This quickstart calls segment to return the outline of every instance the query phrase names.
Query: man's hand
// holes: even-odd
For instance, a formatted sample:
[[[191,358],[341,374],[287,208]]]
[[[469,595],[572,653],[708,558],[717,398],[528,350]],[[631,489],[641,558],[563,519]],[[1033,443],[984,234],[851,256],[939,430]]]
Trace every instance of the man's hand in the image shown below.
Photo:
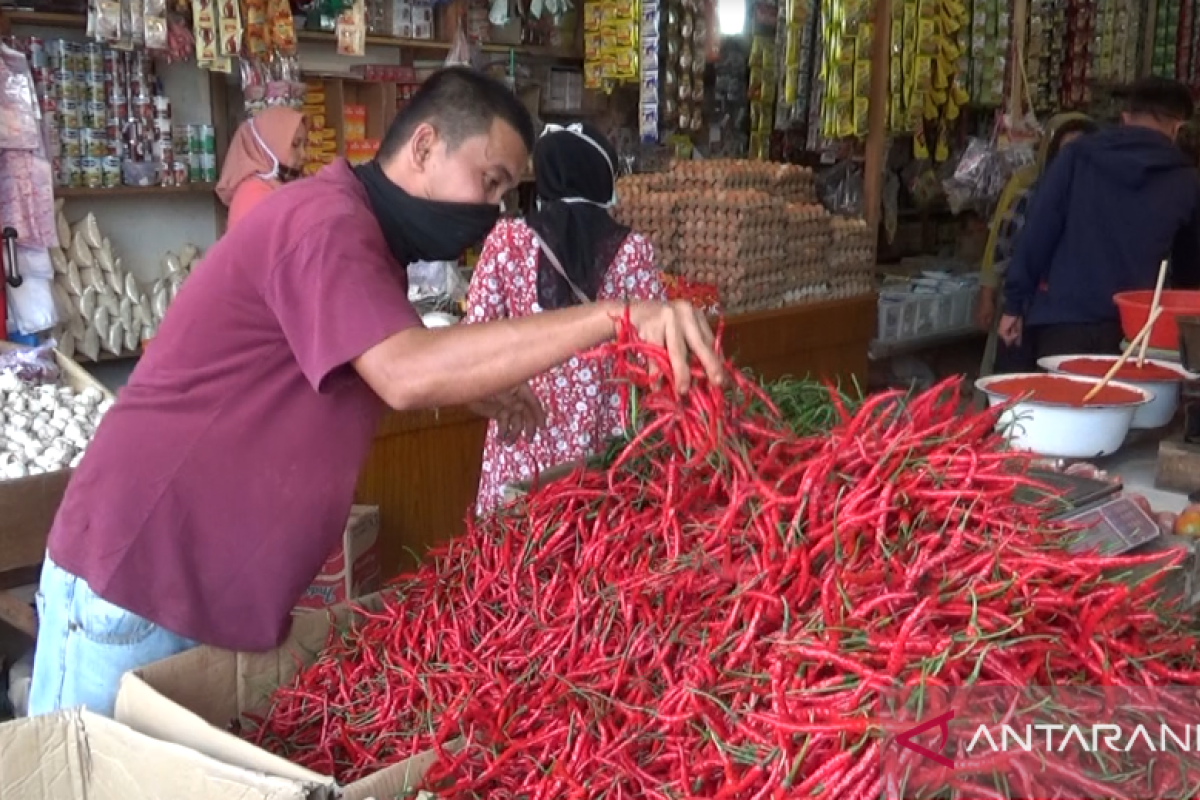
[[[1001,317],[998,329],[998,336],[1007,346],[1012,346],[1020,343],[1023,330],[1023,322],[1021,318],[1013,315],[1005,314]]]
[[[664,346],[668,352],[677,390],[681,395],[689,389],[691,378],[689,355],[694,353],[711,381],[721,386],[726,380],[724,366],[713,349],[714,335],[703,313],[687,301],[678,300],[667,303],[635,303],[630,305],[630,318],[641,339],[650,344]]]
[[[531,437],[545,422],[545,413],[538,399],[528,384],[523,384],[518,387],[501,393],[468,406],[471,410],[480,415],[496,421],[500,437],[505,443],[511,443],[522,437]]]
[[[989,286],[984,286],[979,289],[975,311],[975,322],[978,328],[989,332],[995,319],[996,309],[996,290]]]

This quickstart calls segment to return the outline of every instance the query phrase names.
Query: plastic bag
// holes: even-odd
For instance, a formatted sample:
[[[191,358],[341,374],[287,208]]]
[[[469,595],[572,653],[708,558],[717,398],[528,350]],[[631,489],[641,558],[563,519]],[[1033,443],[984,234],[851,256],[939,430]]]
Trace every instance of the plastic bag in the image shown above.
[[[26,335],[42,332],[54,326],[59,320],[50,279],[25,276],[20,286],[7,288],[8,309],[11,315],[10,325],[15,326],[16,330]]]
[[[60,373],[53,352],[55,345],[54,341],[50,340],[36,347],[0,352],[0,384],[15,379],[21,383],[34,385],[55,384],[59,383]]]
[[[819,197],[824,205],[831,213],[851,216],[863,216],[863,178],[861,166],[849,160],[841,162],[818,175],[816,179]]]
[[[455,35],[453,44],[444,63],[444,67],[459,66],[474,67],[475,58],[475,50],[464,33],[464,27],[460,25]]]
[[[466,295],[468,284],[460,272],[455,262],[414,262],[408,266],[409,299],[421,313],[457,310],[459,305]]]
[[[42,145],[42,137],[40,123],[40,107],[37,100],[33,78],[24,54],[0,43],[0,149],[39,151]]]

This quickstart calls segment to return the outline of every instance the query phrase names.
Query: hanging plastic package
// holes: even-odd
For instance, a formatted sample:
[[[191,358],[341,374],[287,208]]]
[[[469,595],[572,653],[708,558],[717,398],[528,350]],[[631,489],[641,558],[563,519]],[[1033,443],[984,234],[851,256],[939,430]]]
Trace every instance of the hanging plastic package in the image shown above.
[[[444,67],[459,66],[465,66],[470,67],[474,66],[474,51],[464,32],[464,28],[460,25],[455,35],[453,44],[444,62]]]
[[[49,329],[58,323],[51,279],[26,276],[19,286],[6,288],[10,321],[10,325],[20,333],[26,335],[38,333]]]
[[[0,44],[0,218],[6,226],[16,230],[19,240],[23,245],[50,248],[59,244],[54,214],[53,181],[52,166],[46,157],[41,129],[41,114],[30,69],[24,54]]]

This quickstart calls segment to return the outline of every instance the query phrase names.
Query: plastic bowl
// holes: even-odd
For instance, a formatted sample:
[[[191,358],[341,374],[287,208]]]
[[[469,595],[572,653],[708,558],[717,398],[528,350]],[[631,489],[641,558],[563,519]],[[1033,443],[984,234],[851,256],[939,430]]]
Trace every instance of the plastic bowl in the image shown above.
[[[1164,290],[1161,297],[1163,312],[1151,331],[1149,347],[1176,352],[1179,346],[1179,333],[1176,318],[1180,316],[1200,315],[1200,291]],[[1127,340],[1133,341],[1149,318],[1150,306],[1153,299],[1153,289],[1118,293],[1113,298],[1119,312],[1122,328]]]
[[[1080,407],[1041,401],[1019,400],[1001,415],[996,427],[1008,436],[1010,447],[1054,458],[1090,459],[1115,453],[1123,444],[1138,408],[1153,401],[1152,392],[1126,383],[1113,381],[1109,385],[1126,389],[1141,396],[1141,400],[1128,403]],[[1012,398],[999,394],[991,387],[995,384],[1016,378],[1045,377],[1045,372],[990,376],[976,380],[975,387],[986,395],[991,407],[1009,402]],[[1069,375],[1057,375],[1061,379],[1093,385],[1100,380]]]
[[[1179,376],[1173,379],[1149,380],[1122,378],[1120,383],[1150,392],[1153,398],[1149,403],[1137,407],[1131,423],[1131,429],[1156,429],[1168,425],[1174,417],[1179,403],[1182,381],[1198,378],[1178,364],[1168,361],[1147,358],[1146,362],[1174,372]],[[1038,366],[1054,374],[1073,374],[1063,370],[1060,365],[1074,359],[1082,358],[1106,361],[1110,365],[1119,357],[1102,355],[1066,355],[1038,359]]]

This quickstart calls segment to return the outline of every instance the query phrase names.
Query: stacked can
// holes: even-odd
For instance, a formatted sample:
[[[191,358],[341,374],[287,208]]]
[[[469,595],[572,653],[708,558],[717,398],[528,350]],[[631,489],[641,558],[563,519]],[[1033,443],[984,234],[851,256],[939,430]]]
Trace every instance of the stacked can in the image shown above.
[[[215,148],[215,131],[211,125],[190,125],[188,129],[188,156],[189,172],[192,182],[215,183],[217,179]]]
[[[190,143],[189,126],[181,125],[173,128],[172,135],[174,155],[174,161],[172,165],[172,169],[176,185],[185,185],[190,182]]]
[[[106,124],[108,115],[104,47],[98,43],[90,42],[83,45],[78,64],[83,69],[76,73],[76,85],[79,93],[78,104],[81,124],[80,139],[81,166],[83,185],[89,188],[101,188],[105,184],[102,166],[109,150]]]
[[[128,66],[121,78],[120,86],[125,93],[124,112],[122,129],[124,149],[123,156],[129,161],[143,163],[156,162],[155,149],[155,109],[147,62],[144,53],[139,52],[134,54],[122,54]]]
[[[55,138],[58,143],[59,160],[57,178],[60,186],[78,188],[84,185],[82,166],[83,149],[82,140],[83,115],[80,103],[82,94],[79,78],[84,63],[82,44],[59,40],[46,47],[46,53],[50,77],[47,94],[55,109],[49,144],[53,149]]]
[[[158,167],[159,181],[162,186],[175,186],[179,184],[174,167],[175,163],[175,152],[172,127],[170,101],[166,96],[156,96],[153,101],[154,115],[153,129],[155,138],[154,145],[154,154]]]

